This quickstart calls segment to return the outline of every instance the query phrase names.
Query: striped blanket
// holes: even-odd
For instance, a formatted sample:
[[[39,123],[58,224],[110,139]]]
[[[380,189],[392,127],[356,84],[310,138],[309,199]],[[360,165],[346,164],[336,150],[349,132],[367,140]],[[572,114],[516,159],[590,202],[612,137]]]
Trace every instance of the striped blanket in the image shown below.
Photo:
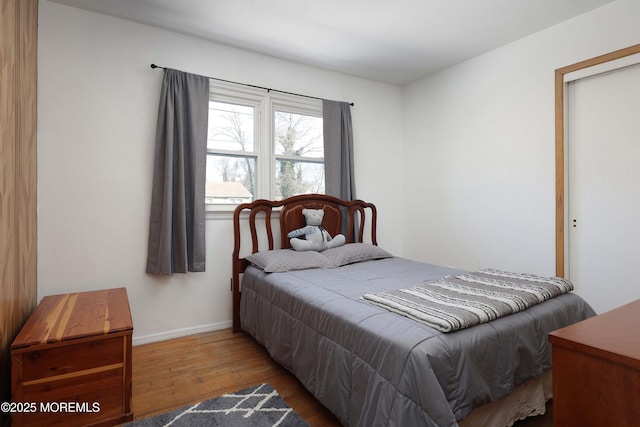
[[[573,285],[565,279],[536,276],[531,274],[520,274],[490,269],[443,278],[438,281],[403,289],[373,294],[366,294],[362,297],[367,301],[429,325],[443,332],[451,332],[466,328],[517,312],[556,296],[573,290]]]

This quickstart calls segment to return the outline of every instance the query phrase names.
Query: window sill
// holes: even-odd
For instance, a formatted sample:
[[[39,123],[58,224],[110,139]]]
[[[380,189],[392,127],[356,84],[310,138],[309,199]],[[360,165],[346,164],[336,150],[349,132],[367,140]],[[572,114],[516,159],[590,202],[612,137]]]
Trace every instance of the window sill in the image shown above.
[[[216,205],[210,204],[205,207],[206,211],[205,216],[206,220],[229,220],[233,219],[234,212],[237,205]]]

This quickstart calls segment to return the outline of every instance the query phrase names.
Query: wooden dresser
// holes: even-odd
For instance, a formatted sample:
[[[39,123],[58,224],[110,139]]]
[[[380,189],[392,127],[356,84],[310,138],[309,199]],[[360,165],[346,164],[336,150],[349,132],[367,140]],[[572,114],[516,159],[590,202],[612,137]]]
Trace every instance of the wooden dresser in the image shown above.
[[[621,307],[553,332],[548,337],[552,345],[554,425],[565,427],[636,426],[640,425],[640,299]]]
[[[12,426],[62,425],[66,426],[95,425],[109,426],[132,420],[131,397],[131,348],[133,328],[126,288],[112,289],[44,297],[15,339],[11,347]]]

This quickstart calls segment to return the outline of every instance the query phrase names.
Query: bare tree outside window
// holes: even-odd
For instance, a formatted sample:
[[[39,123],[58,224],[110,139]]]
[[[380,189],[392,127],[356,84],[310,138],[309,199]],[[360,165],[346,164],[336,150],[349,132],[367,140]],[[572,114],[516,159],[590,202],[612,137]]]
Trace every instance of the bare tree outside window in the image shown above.
[[[208,203],[237,203],[254,200],[255,196],[256,176],[256,155],[246,155],[255,152],[254,127],[254,107],[218,102],[210,102],[208,141],[207,147],[210,151],[215,149],[215,154],[209,153],[207,161],[207,184],[206,195]]]
[[[322,119],[318,117],[280,111],[275,111],[275,126],[276,182],[276,198],[281,199],[300,194],[316,192],[324,192],[323,140],[322,139]]]
[[[275,95],[259,91],[216,82],[211,92],[209,107],[206,176],[206,204],[211,205],[231,205],[248,202],[261,198],[281,199],[300,194],[311,193],[324,193],[324,156],[322,102],[281,94]]]

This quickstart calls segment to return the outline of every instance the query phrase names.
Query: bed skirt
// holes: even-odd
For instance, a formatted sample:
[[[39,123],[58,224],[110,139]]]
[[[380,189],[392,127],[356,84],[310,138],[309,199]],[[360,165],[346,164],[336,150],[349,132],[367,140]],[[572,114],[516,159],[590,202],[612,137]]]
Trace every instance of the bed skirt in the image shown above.
[[[470,415],[459,423],[459,427],[500,427],[511,426],[517,421],[525,418],[531,416],[543,415],[546,411],[546,402],[552,398],[552,371],[550,370],[538,378],[532,379],[516,387],[511,394],[497,401],[484,405],[473,410]]]

